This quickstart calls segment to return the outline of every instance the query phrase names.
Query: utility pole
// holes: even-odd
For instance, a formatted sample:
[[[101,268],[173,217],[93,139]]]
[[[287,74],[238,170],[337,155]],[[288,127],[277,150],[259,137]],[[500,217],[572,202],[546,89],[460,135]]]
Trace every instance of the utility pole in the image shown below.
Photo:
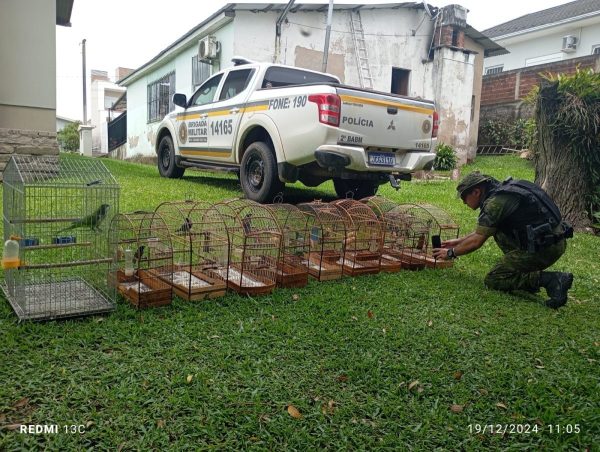
[[[86,39],[83,39],[81,44],[82,46],[82,61],[83,83],[83,124],[86,125],[87,123],[87,108],[86,85]]]
[[[326,31],[325,40],[323,60],[322,67],[322,72],[327,72],[328,52],[332,20],[333,8],[333,0],[329,0],[328,14],[327,19]]]

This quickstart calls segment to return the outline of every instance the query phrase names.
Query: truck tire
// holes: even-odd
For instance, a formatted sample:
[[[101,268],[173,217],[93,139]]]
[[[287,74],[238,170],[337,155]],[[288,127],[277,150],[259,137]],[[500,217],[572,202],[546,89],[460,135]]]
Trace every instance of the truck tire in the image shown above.
[[[172,139],[169,135],[165,135],[160,141],[158,149],[158,169],[161,176],[169,178],[181,178],[185,172],[185,168],[177,167],[175,159],[175,152]]]
[[[372,181],[334,178],[333,181],[336,193],[339,198],[345,198],[350,197],[357,200],[363,199],[363,198],[375,195],[378,189],[379,183]]]
[[[264,142],[254,142],[247,147],[242,158],[240,168],[240,180],[241,186],[247,198],[260,203],[271,203],[276,195],[284,190],[284,185],[279,179],[278,175],[276,158],[273,150],[271,146]]]

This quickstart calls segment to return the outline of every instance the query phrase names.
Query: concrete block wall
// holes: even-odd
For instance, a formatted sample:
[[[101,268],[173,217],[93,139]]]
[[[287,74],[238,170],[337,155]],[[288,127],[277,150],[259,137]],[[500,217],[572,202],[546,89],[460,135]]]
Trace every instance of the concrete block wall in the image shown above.
[[[59,147],[56,137],[56,133],[52,132],[12,129],[0,129],[0,181],[2,180],[2,176],[7,163],[13,154],[30,155],[38,156],[55,155],[59,155]]]

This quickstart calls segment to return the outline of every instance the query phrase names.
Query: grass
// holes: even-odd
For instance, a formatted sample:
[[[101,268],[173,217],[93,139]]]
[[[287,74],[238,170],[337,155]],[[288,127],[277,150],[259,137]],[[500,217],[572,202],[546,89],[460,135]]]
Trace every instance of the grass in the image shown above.
[[[20,325],[7,302],[0,304],[1,355],[0,382],[0,450],[16,450],[46,447],[55,450],[83,449],[117,450],[248,449],[333,449],[466,450],[495,449],[596,450],[600,441],[600,393],[599,389],[600,329],[598,238],[578,233],[555,268],[570,270],[577,276],[566,307],[556,311],[543,307],[543,297],[506,294],[484,289],[483,277],[501,251],[491,242],[476,253],[460,258],[452,269],[384,274],[320,283],[313,281],[303,289],[279,289],[269,296],[253,298],[230,294],[218,300],[193,303],[176,300],[170,307],[136,312],[121,300],[111,316]],[[190,171],[182,180],[161,180],[153,167],[115,161],[105,161],[122,186],[121,211],[153,208],[161,201],[191,196],[214,201],[241,195],[235,177]],[[386,186],[379,193],[398,202],[431,202],[447,210],[467,233],[473,228],[477,215],[455,198],[455,181],[413,181],[397,192]],[[462,172],[477,168],[500,179],[509,176],[532,179],[534,173],[527,162],[510,156],[480,158]],[[476,434],[477,425],[527,424],[540,430],[535,434]],[[313,190],[294,185],[289,191],[291,200],[330,199],[335,195],[331,183]],[[63,433],[39,435],[19,433],[14,424],[57,424]],[[65,434],[64,425],[84,425],[85,433]],[[288,405],[297,408],[302,418],[291,417]],[[576,425],[580,433],[565,433]]]

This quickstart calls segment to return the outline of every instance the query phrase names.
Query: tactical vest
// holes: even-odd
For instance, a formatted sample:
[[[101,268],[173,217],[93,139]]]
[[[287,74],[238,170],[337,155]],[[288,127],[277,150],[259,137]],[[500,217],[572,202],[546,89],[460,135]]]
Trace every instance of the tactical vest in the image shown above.
[[[565,238],[572,237],[573,229],[568,223],[562,221],[562,215],[554,202],[540,186],[525,180],[514,180],[510,178],[494,186],[489,192],[488,197],[505,193],[517,195],[520,199],[519,208],[508,219],[497,227],[505,233],[511,235],[517,239],[522,249],[532,252],[553,244]]]

